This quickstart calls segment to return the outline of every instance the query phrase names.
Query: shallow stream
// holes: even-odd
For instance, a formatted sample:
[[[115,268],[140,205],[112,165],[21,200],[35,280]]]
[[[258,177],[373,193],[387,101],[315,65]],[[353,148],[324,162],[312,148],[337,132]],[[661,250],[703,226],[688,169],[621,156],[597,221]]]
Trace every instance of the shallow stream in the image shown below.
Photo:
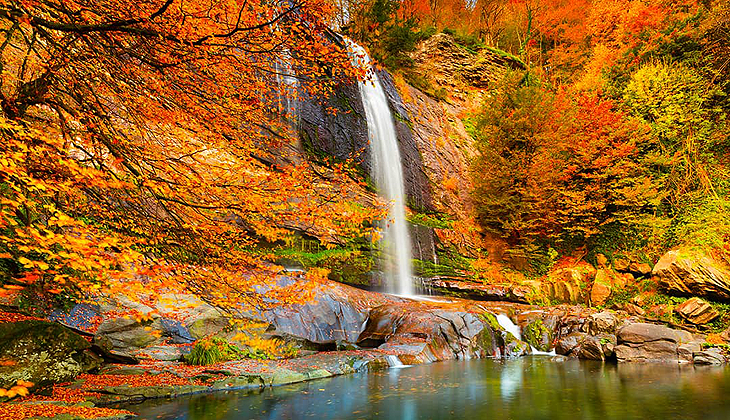
[[[574,360],[556,361],[547,356],[533,356],[503,361],[493,360],[452,361],[394,369],[373,373],[362,373],[256,391],[235,391],[182,397],[171,400],[152,400],[124,407],[140,414],[142,419],[216,420],[267,419],[481,419],[609,420],[640,419],[670,420],[675,419],[730,419],[730,368],[647,364],[628,364],[616,365]]]

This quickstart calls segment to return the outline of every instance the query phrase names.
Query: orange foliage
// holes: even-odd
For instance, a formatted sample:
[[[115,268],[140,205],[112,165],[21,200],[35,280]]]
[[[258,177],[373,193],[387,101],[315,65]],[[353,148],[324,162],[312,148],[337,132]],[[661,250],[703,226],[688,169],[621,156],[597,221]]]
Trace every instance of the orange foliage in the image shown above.
[[[86,419],[117,416],[124,415],[133,415],[130,411],[105,408],[74,406],[65,406],[49,404],[14,404],[0,403],[0,420],[15,420],[39,417],[47,418],[51,418],[61,414],[65,414],[73,416],[73,418],[81,418]]]
[[[116,0],[35,1],[15,0],[0,5],[2,75],[0,81],[0,189],[0,260],[10,263],[13,277],[4,290],[27,288],[51,299],[57,295],[93,300],[99,295],[146,299],[171,290],[194,291],[212,303],[229,307],[241,304],[257,307],[274,301],[263,298],[262,284],[277,303],[298,303],[311,297],[311,283],[294,284],[283,289],[275,287],[270,268],[253,250],[258,240],[288,240],[291,228],[307,230],[327,242],[368,233],[362,226],[382,213],[353,204],[347,165],[334,166],[324,174],[292,154],[294,137],[287,111],[280,106],[282,96],[327,94],[335,86],[365,75],[363,69],[353,67],[345,50],[328,36],[329,5],[323,0],[300,2],[147,0],[135,3]],[[291,70],[298,80],[298,89],[276,84],[283,67]],[[240,275],[243,268],[252,269],[252,274]],[[328,187],[317,180],[325,175]]]

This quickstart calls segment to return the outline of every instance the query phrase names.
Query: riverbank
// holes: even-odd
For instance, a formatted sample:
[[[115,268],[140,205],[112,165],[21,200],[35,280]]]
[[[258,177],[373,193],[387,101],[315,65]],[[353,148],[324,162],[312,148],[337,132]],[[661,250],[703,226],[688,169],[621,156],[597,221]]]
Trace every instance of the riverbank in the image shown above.
[[[488,358],[496,360],[511,360],[531,354],[555,353],[561,361],[567,358],[602,361],[607,363],[656,362],[666,365],[725,364],[728,359],[725,335],[700,333],[619,310],[608,310],[568,304],[541,306],[507,302],[478,301],[455,298],[416,300],[369,292],[333,282],[324,282],[318,287],[316,300],[286,308],[277,307],[262,315],[269,325],[262,333],[298,350],[298,357],[271,360],[241,359],[204,366],[190,366],[182,361],[194,340],[215,336],[231,341],[236,332],[230,330],[229,319],[213,308],[197,303],[184,314],[166,312],[159,308],[135,307],[140,311],[151,315],[145,320],[130,319],[125,308],[76,307],[67,313],[51,317],[54,321],[15,314],[0,316],[3,341],[0,354],[2,377],[29,380],[37,384],[30,395],[0,405],[0,420],[38,416],[64,418],[107,418],[111,415],[125,417],[133,414],[108,411],[107,406],[127,402],[240,389],[261,389],[360,372],[372,372],[402,365],[418,365],[441,361]]]

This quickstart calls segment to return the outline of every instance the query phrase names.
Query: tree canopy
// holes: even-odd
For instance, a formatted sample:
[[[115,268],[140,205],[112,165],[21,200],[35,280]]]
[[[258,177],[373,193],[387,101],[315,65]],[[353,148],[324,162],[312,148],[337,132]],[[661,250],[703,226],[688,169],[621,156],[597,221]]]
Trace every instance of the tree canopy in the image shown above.
[[[325,94],[338,84],[364,75],[364,70],[352,66],[346,50],[335,42],[327,26],[333,9],[326,1],[150,0],[135,2],[112,0],[53,1],[21,0],[0,3],[0,103],[2,110],[0,125],[0,260],[4,290],[22,288],[52,295],[81,298],[95,292],[124,293],[137,299],[167,290],[192,290],[218,305],[263,305],[268,300],[255,291],[272,281],[271,275],[241,274],[242,268],[266,271],[262,259],[251,250],[257,240],[286,240],[292,229],[316,226],[316,235],[329,242],[341,235],[357,236],[378,212],[357,206],[347,199],[352,183],[343,164],[323,172],[297,158],[293,131],[280,102],[281,95]],[[301,301],[309,296],[299,282],[287,288],[270,288],[269,296],[283,303]],[[284,74],[297,76],[297,91],[275,83]],[[323,176],[331,187],[321,186]]]

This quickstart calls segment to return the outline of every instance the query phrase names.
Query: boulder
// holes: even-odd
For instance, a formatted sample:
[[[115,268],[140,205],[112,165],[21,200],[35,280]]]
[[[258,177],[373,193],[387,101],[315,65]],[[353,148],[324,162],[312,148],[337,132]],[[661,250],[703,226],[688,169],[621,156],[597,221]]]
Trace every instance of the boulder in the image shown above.
[[[603,306],[611,295],[611,287],[603,283],[596,281],[593,285],[591,289],[590,299],[592,306]]]
[[[615,258],[613,262],[613,269],[619,272],[629,272],[629,270],[630,264],[628,260],[624,258]]]
[[[571,356],[576,356],[580,351],[581,346],[588,336],[588,334],[581,332],[573,332],[559,339],[556,343],[555,350],[557,354]]]
[[[614,354],[614,350],[617,340],[615,335],[609,334],[602,334],[598,336],[588,336],[583,340],[577,353],[577,356],[582,359],[595,360],[604,361],[611,358]]]
[[[633,262],[629,265],[628,270],[629,272],[639,277],[644,277],[649,276],[652,272],[652,266],[647,263],[641,263]]]
[[[594,281],[596,270],[591,265],[584,261],[577,261],[558,264],[542,281],[540,288],[541,294],[558,301],[568,303],[585,303],[587,296],[587,286]]]
[[[604,311],[599,313],[590,315],[588,320],[589,328],[589,333],[593,335],[598,335],[602,333],[613,335],[616,331],[618,324],[618,318],[614,312],[610,311]]]
[[[275,328],[275,332],[279,334],[287,334],[305,339],[313,343],[322,344],[333,344],[338,342],[355,343],[365,328],[371,308],[384,304],[404,301],[402,299],[388,295],[366,291],[342,284],[330,281],[319,284],[315,300],[303,304],[284,307],[276,307],[263,313],[263,317]]]
[[[372,310],[365,330],[358,339],[358,343],[364,346],[371,346],[381,343],[379,349],[402,354],[401,360],[406,360],[410,363],[421,363],[442,360],[500,356],[512,356],[525,354],[530,346],[501,329],[494,316],[488,313],[478,314],[478,309],[467,303],[452,303],[446,304],[414,302],[384,304]]]
[[[711,322],[721,315],[720,313],[713,308],[710,304],[697,297],[693,297],[680,304],[674,309],[677,314],[689,322],[698,325],[703,325]]]
[[[724,263],[719,261],[704,251],[695,249],[683,248],[670,251],[663,255],[653,269],[653,275],[658,278],[660,289],[670,294],[680,296],[698,296],[717,300],[730,301],[730,270]]]
[[[31,381],[37,386],[43,386],[55,383],[73,381],[77,375],[99,367],[101,359],[90,351],[91,345],[84,337],[57,323],[37,320],[29,320],[20,322],[0,324],[0,362],[0,388],[7,388],[15,384],[19,380]]]
[[[712,347],[702,351],[696,352],[693,355],[693,360],[695,364],[711,365],[714,364],[723,364],[727,362],[727,358],[723,353],[722,349],[716,347]]]
[[[96,333],[96,337],[103,337],[111,343],[111,350],[125,354],[131,351],[161,342],[160,336],[156,332],[162,329],[159,320],[141,322],[132,318],[124,316],[107,318],[102,321]]]
[[[672,329],[665,326],[645,323],[631,323],[618,330],[615,352],[619,362],[643,361],[648,362],[679,362],[686,361],[679,355],[679,346],[690,342],[694,339],[691,334],[685,331]]]

